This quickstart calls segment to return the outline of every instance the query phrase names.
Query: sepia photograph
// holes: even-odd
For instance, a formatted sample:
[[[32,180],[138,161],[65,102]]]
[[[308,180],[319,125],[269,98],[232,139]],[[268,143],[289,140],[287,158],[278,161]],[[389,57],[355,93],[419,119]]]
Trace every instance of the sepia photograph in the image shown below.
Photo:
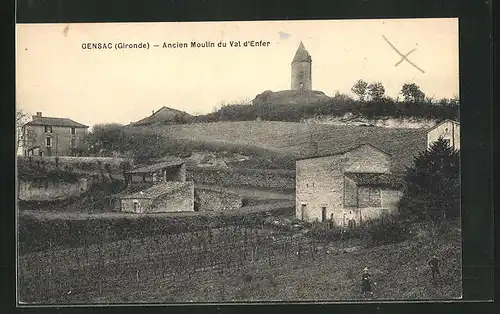
[[[16,232],[16,288],[18,305],[185,304],[304,302],[447,301],[462,299],[462,244],[461,211],[459,51],[458,18],[371,19],[193,22],[16,24]]]

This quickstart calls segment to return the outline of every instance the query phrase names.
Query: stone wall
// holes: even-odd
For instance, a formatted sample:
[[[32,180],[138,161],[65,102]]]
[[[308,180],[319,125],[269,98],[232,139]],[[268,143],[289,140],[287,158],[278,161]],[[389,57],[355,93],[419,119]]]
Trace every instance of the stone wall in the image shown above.
[[[381,191],[381,207],[383,208],[387,208],[389,211],[389,213],[396,213],[400,201],[403,195],[403,191],[399,190],[396,190],[384,189],[382,190]]]
[[[333,213],[336,221],[342,217],[342,211],[337,210],[343,208],[343,170],[341,162],[341,155],[334,155],[332,156],[301,160],[297,161],[296,198],[297,218],[307,221],[321,220],[322,216],[322,208],[326,207],[326,217],[330,218]]]
[[[342,158],[343,164],[344,172],[348,172],[379,173],[389,173],[391,170],[391,166],[392,160],[391,156],[377,149],[370,145],[363,145],[355,149],[345,153]]]
[[[259,188],[295,189],[295,171],[279,170],[249,169],[206,169],[192,168],[187,170],[187,180],[197,183],[226,186],[247,186]]]
[[[47,180],[42,182],[32,181],[18,181],[18,196],[20,200],[27,201],[42,201],[61,200],[80,195],[86,191],[90,184],[86,178],[82,178],[75,182],[68,182]]]
[[[378,218],[383,214],[393,214],[397,213],[397,209],[398,203],[402,196],[402,191],[386,189],[380,189],[380,207],[351,208],[347,209],[353,214],[346,212],[346,219],[354,219],[358,225],[362,221],[372,220]]]
[[[232,211],[238,209],[242,207],[242,197],[235,193],[233,193],[220,189],[196,188],[195,193],[195,198],[197,202],[197,206],[199,211]]]
[[[311,62],[296,62],[291,65],[291,90],[312,90],[312,79]],[[301,86],[302,83],[302,88]]]
[[[169,182],[170,185],[172,185],[173,192],[160,196],[153,201],[152,206],[149,212],[190,212],[194,211],[194,186],[193,182]]]
[[[344,207],[347,208],[354,208],[358,206],[358,189],[357,185],[355,181],[345,176],[344,179]]]
[[[169,188],[165,193],[154,198],[121,198],[121,211],[136,213],[149,213],[172,212],[190,212],[194,211],[194,186],[193,182],[168,182]]]
[[[152,200],[148,198],[140,198],[132,199],[128,198],[126,199],[121,199],[120,202],[120,210],[124,212],[137,213],[142,213],[146,212],[151,208]]]

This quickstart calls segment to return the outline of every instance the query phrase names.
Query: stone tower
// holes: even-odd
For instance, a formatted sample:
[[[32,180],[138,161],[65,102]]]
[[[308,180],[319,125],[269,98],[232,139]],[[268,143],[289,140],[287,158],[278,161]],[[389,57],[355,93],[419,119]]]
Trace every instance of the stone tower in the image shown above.
[[[301,42],[297,50],[293,60],[291,64],[291,90],[312,90],[312,76],[311,67],[312,61],[311,57],[309,53],[305,48],[302,42]]]

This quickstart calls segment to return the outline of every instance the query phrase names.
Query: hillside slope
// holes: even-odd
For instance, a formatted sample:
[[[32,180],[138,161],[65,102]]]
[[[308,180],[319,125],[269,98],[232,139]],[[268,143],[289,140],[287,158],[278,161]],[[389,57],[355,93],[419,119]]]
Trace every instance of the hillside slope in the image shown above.
[[[258,152],[258,147],[275,153],[302,157],[312,155],[334,153],[364,143],[369,143],[378,147],[393,155],[394,171],[403,171],[405,165],[411,164],[413,157],[421,151],[426,149],[426,131],[422,129],[413,129],[355,126],[345,126],[288,122],[266,121],[243,121],[239,122],[221,122],[158,126],[147,129],[174,139],[179,139],[187,142],[192,141],[203,142],[217,146],[223,149],[233,146],[242,147],[253,147]]]
[[[443,235],[433,239],[428,235],[399,243],[361,249],[353,252],[330,256],[327,260],[319,260],[315,263],[297,265],[292,263],[282,265],[274,270],[254,268],[248,272],[253,278],[249,283],[244,280],[235,281],[228,278],[226,285],[227,300],[270,300],[283,301],[306,300],[359,300],[364,298],[360,291],[361,274],[364,268],[368,267],[374,281],[372,300],[416,300],[459,299],[462,295],[461,238],[459,229],[455,228],[447,235]],[[434,253],[441,261],[441,279],[433,282],[427,262]],[[200,299],[202,286],[193,288],[190,296],[195,300]]]

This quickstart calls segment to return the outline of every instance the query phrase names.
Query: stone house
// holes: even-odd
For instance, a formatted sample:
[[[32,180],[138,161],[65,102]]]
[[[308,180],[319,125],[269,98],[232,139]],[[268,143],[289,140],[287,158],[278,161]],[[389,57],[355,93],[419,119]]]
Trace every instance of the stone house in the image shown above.
[[[120,211],[139,213],[194,211],[194,182],[186,180],[186,166],[184,161],[179,158],[168,158],[167,160],[155,164],[143,166],[131,170],[126,173],[130,185],[128,189],[135,192],[123,192],[118,195]],[[137,188],[143,189],[137,192]]]
[[[48,117],[43,117],[41,112],[37,112],[36,116],[33,116],[31,121],[22,126],[23,150],[23,156],[78,156],[83,151],[84,139],[87,133],[89,127],[80,123],[74,121],[68,118]]]
[[[325,222],[330,221],[339,226],[346,226],[358,224],[365,220],[372,219],[378,217],[383,213],[392,213],[396,211],[398,202],[402,195],[402,180],[397,176],[391,173],[392,155],[370,144],[362,144],[347,150],[322,156],[316,156],[298,159],[296,161],[296,218],[309,222],[316,221]]]
[[[432,144],[441,138],[447,142],[449,146],[456,150],[460,150],[460,123],[456,121],[452,120],[444,120],[428,130],[427,135],[427,148],[430,148]]]
[[[126,212],[141,213],[175,212],[187,212],[194,211],[194,186],[193,182],[162,182],[142,191],[127,195],[120,196],[120,211]]]
[[[142,182],[153,183],[158,183],[170,181],[186,182],[186,166],[185,161],[179,158],[173,158],[170,160],[154,164],[141,167],[131,170],[126,173],[130,184],[138,183]]]

